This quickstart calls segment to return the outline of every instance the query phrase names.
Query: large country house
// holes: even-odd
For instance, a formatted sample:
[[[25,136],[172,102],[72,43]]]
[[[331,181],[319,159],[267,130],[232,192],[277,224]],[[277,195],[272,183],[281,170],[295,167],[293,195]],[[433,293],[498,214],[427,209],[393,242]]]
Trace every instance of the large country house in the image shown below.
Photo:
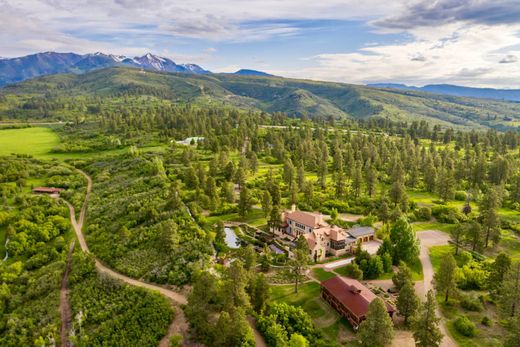
[[[374,239],[374,229],[371,227],[357,227],[349,229],[344,229],[335,225],[331,225],[325,221],[325,216],[319,213],[300,211],[293,208],[289,211],[282,213],[282,222],[280,227],[271,231],[288,235],[296,238],[302,235],[307,241],[311,254],[315,261],[323,260],[328,255],[337,256],[342,255],[348,252],[353,252],[358,243],[370,241]]]

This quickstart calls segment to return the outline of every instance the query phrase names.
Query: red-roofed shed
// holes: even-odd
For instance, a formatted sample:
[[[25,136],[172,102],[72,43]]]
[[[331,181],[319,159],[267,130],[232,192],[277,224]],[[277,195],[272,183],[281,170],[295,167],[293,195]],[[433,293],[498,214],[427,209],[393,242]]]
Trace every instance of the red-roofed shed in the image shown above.
[[[48,187],[35,187],[31,190],[36,194],[58,194],[63,190],[62,188]]]
[[[342,277],[338,276],[327,280],[321,283],[322,292],[322,297],[343,316],[352,324],[353,328],[357,330],[360,324],[366,317],[369,305],[377,296],[373,292],[358,281],[350,278]],[[395,310],[393,306],[386,302],[388,314],[392,317]]]

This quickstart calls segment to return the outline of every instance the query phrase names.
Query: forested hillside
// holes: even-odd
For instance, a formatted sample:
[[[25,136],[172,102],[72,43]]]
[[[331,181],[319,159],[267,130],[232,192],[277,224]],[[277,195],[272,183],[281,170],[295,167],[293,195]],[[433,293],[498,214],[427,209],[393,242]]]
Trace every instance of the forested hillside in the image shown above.
[[[386,90],[347,84],[287,79],[277,77],[245,76],[225,74],[196,75],[152,72],[128,68],[110,68],[79,75],[52,75],[8,86],[0,90],[0,119],[29,117],[66,120],[72,114],[78,114],[83,117],[94,115],[111,108],[123,97],[133,99],[143,96],[151,96],[162,102],[190,103],[203,106],[223,106],[267,112],[283,112],[292,116],[331,119],[365,119],[375,117],[398,121],[424,120],[444,127],[467,128],[479,128],[492,127],[501,130],[516,129],[520,120],[520,105],[516,103],[436,95],[412,91]]]

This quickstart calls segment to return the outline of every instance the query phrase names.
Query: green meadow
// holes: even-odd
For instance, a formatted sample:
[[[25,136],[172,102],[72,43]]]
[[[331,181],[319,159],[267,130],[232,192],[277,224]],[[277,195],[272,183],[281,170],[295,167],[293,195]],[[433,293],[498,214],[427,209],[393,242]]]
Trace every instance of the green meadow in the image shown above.
[[[124,153],[129,149],[127,147],[103,151],[91,152],[52,153],[52,149],[61,143],[58,134],[52,128],[42,127],[29,127],[31,128],[11,129],[0,129],[0,156],[5,156],[13,154],[21,154],[30,155],[36,158],[45,160],[56,159],[60,160],[73,159],[84,159],[93,157],[101,154],[106,155],[116,155]],[[148,146],[139,149],[143,152],[159,152],[164,150],[165,146]]]
[[[51,152],[52,148],[59,144],[60,141],[58,136],[51,128],[37,127],[30,127],[32,128],[12,129],[8,129],[0,130],[0,156],[9,155],[14,153],[31,155],[35,157],[40,157],[48,155]]]

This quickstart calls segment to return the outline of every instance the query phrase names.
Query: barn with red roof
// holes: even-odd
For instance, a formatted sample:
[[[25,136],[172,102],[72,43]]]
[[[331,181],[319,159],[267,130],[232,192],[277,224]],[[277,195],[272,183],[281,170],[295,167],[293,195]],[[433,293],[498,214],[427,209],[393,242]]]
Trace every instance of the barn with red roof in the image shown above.
[[[378,297],[373,292],[357,280],[345,277],[338,276],[321,282],[321,295],[333,308],[350,322],[353,328],[357,330],[362,321],[366,318],[369,304]],[[385,301],[388,313],[392,317],[395,312],[395,308]]]

